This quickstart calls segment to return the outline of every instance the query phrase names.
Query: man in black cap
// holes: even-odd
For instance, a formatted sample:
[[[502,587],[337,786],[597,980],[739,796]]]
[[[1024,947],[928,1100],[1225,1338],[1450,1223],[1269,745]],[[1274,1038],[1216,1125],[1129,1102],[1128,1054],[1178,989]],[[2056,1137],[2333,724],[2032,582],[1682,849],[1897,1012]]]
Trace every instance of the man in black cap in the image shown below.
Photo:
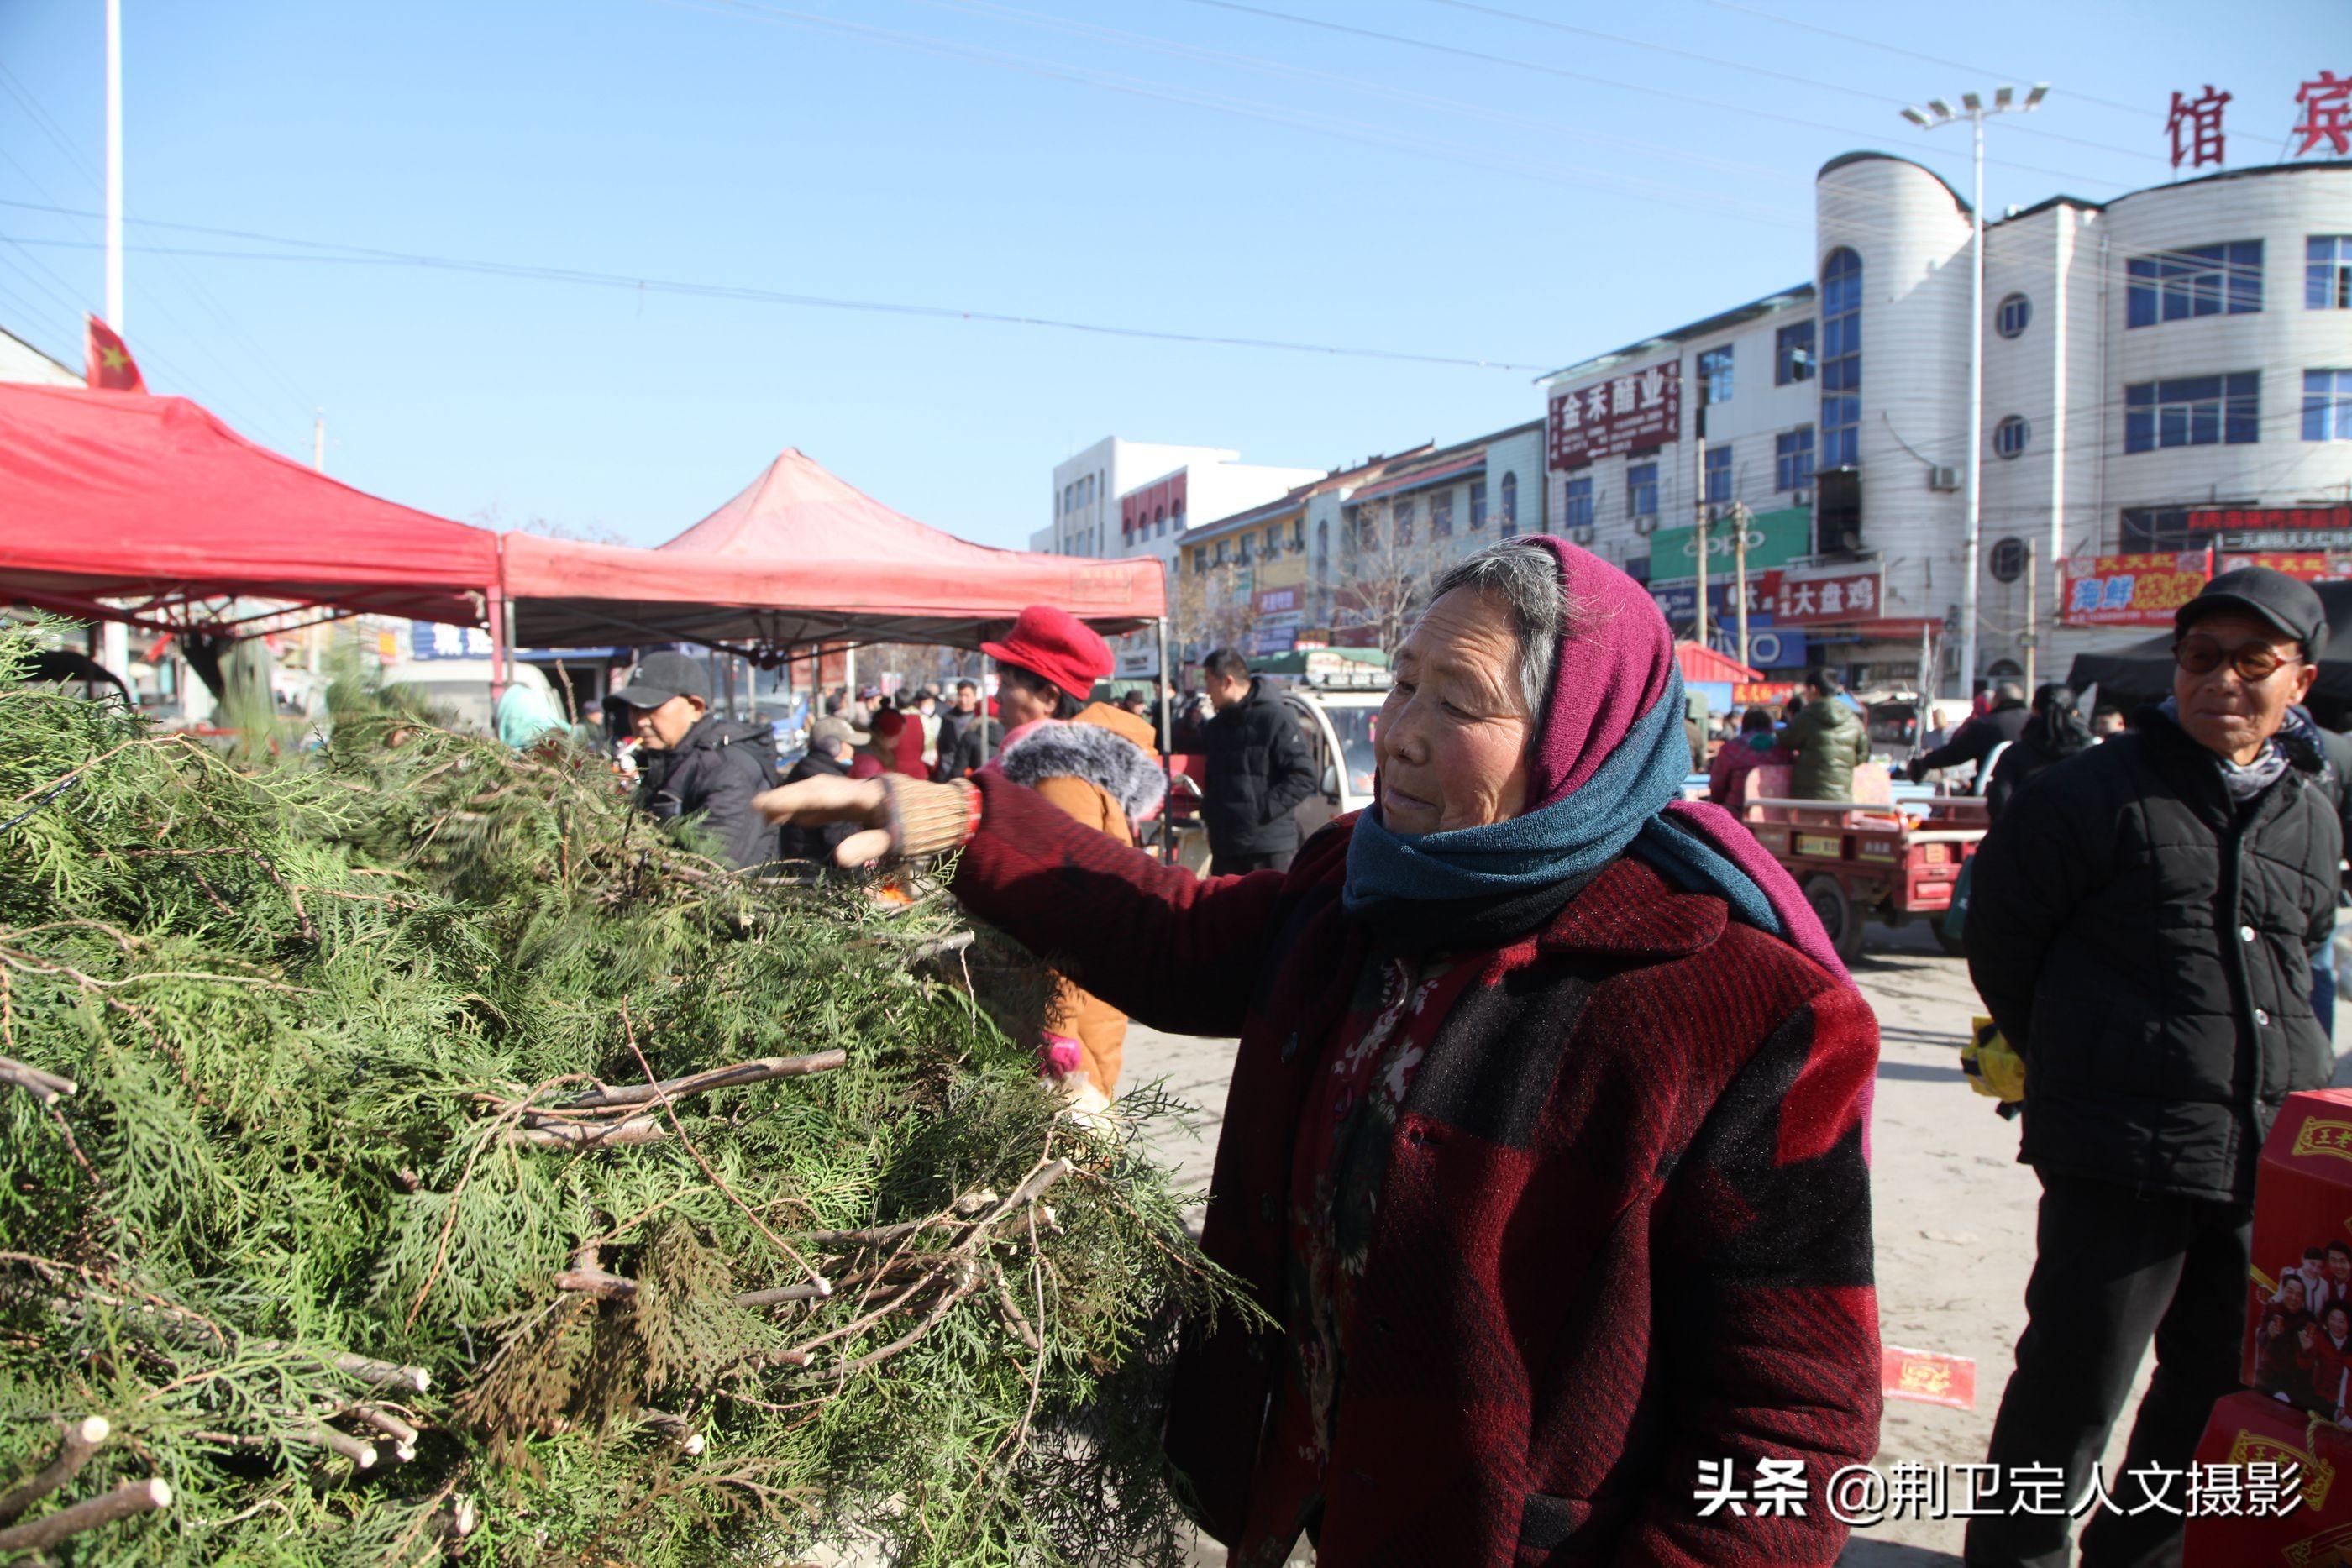
[[[724,720],[708,713],[711,685],[704,664],[689,655],[660,652],[644,657],[614,698],[627,707],[639,743],[637,806],[664,822],[694,818],[729,864],[740,868],[768,863],[778,857],[777,832],[751,807],[753,796],[779,783],[772,728],[765,723]]]
[[[1969,967],[1993,1019],[2027,1063],[2021,1155],[2043,1185],[2024,1330],[1988,1454],[2002,1476],[2025,1464],[2058,1467],[2067,1506],[2084,1500],[2105,1439],[2152,1337],[2158,1365],[2133,1427],[2124,1468],[2083,1534],[2084,1564],[2178,1563],[2182,1523],[2141,1477],[2188,1465],[2215,1398],[2238,1387],[2256,1157],[2286,1094],[2327,1084],[2333,1058],[2312,1004],[2309,955],[2332,931],[2342,832],[2317,733],[2300,708],[2326,635],[2321,601],[2306,583],[2252,567],[2220,576],[2176,614],[2174,695],[2138,715],[2132,729],[2042,770],[2020,789],[1977,852],[1969,922]],[[1965,1551],[1971,1565],[2065,1563],[2068,1517],[2044,1511],[1972,1517]]]

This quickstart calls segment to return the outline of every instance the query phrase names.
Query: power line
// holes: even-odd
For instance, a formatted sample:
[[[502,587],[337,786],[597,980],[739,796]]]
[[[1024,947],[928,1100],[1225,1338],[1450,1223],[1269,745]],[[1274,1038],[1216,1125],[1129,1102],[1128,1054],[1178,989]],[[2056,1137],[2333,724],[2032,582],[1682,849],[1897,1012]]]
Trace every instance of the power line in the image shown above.
[[[225,259],[329,262],[357,265],[394,265],[726,300],[1051,329],[1097,335],[1205,346],[1230,347],[1526,373],[1542,371],[1541,365],[1464,357],[1221,334],[1194,333],[976,309],[792,293],[741,286],[708,284],[533,264],[519,264],[343,246],[260,233],[144,220],[148,225],[300,247],[315,252],[310,255],[152,246],[129,247],[143,253]],[[89,249],[100,242],[0,235],[0,242]],[[22,202],[0,201],[0,205],[44,211],[66,211]]]

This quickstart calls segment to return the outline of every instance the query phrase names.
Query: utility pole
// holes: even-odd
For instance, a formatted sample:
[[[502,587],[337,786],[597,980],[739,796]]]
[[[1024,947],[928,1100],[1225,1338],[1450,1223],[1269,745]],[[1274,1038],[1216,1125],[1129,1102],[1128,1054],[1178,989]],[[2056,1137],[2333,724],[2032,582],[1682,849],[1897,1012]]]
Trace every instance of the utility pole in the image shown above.
[[[1734,585],[1738,660],[1744,667],[1749,664],[1748,603],[1745,541],[1750,517],[1749,510],[1744,503],[1735,502],[1730,509],[1735,527],[1734,557]]]
[[[105,181],[105,282],[107,323],[118,336],[124,333],[123,218],[123,180],[121,66],[121,0],[105,0],[105,105],[106,125]]]
[[[2037,548],[2030,536],[2025,543],[2025,578],[2028,591],[2025,631],[2021,642],[2023,650],[2024,681],[2029,695],[2035,690],[2038,641],[2038,576],[2036,565]]]
[[[1706,465],[1705,408],[1703,404],[1694,413],[1695,497],[1695,540],[1696,547],[1696,640],[1704,648],[1708,643],[1708,582],[1709,522],[1705,475]]]
[[[1966,507],[1965,562],[1963,575],[1961,697],[1972,697],[1977,670],[1979,620],[1979,583],[1983,566],[1980,557],[1984,292],[1985,267],[1983,207],[1984,121],[1989,114],[2036,110],[2049,89],[2049,83],[2033,86],[2021,104],[2014,101],[2014,88],[2006,85],[1996,89],[1990,107],[1974,90],[1962,94],[1962,110],[1957,115],[1944,99],[1929,99],[1926,112],[1912,106],[1900,110],[1906,120],[1924,129],[1965,121],[1972,127],[1971,295]]]

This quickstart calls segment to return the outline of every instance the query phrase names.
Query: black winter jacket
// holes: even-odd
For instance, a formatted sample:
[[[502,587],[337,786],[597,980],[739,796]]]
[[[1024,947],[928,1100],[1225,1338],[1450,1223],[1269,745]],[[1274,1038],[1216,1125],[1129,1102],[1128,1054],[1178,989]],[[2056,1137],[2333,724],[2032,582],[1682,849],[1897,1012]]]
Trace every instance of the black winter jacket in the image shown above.
[[[813,862],[828,870],[837,869],[834,850],[857,829],[856,823],[843,822],[813,827],[792,824],[778,829],[777,852],[782,859]],[[803,755],[790,770],[784,782],[793,783],[817,777],[846,777],[847,765],[820,752],[811,751]]]
[[[1201,747],[1205,756],[1206,780],[1201,810],[1213,854],[1224,857],[1271,854],[1297,849],[1301,837],[1293,811],[1318,786],[1303,735],[1286,704],[1265,691],[1262,681],[1253,680],[1247,697],[1201,726]]]
[[[700,813],[700,828],[716,841],[721,856],[737,868],[765,864],[777,857],[777,831],[751,805],[754,796],[776,783],[776,751],[772,727],[765,723],[725,720],[706,713],[673,749],[639,750],[640,779],[635,803],[658,821],[674,821]]]
[[[2331,928],[2342,831],[2325,786],[2326,759],[2308,745],[2290,742],[2288,773],[2252,802],[2232,805],[2214,756],[2157,710],[2144,710],[2136,729],[2051,767],[2016,795],[1975,856],[1967,942],[1970,974],[1998,1026],[2028,1062],[2021,1161],[2173,1195],[2242,1202],[2252,1198],[2256,1154],[2287,1093],[2326,1084],[2333,1055],[2312,1009],[2308,954]]]
[[[1913,759],[1909,766],[1914,778],[1929,771],[1966,766],[1974,769],[2000,745],[2017,741],[2032,716],[2030,708],[2021,703],[2004,704],[1964,722],[1947,744]]]

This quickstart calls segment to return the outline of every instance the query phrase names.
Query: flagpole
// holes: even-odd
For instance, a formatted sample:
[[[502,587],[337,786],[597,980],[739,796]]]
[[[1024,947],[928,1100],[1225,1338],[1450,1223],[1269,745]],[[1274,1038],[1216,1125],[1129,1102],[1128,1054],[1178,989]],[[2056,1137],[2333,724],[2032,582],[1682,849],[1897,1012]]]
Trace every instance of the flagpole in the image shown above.
[[[105,0],[106,193],[105,261],[106,313],[108,325],[119,335],[124,333],[123,193],[121,59],[121,0]]]

